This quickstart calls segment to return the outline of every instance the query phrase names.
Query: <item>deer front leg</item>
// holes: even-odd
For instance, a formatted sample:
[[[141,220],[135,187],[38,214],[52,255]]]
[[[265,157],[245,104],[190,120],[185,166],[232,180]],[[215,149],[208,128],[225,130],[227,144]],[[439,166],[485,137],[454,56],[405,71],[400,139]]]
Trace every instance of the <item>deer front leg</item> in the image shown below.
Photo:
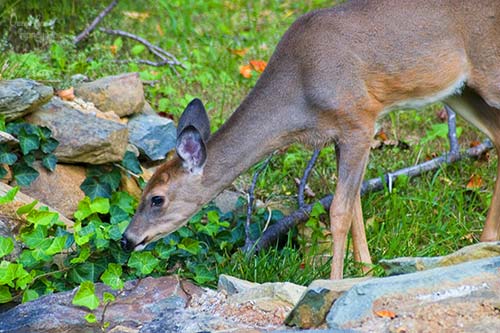
[[[346,248],[346,244],[347,234],[352,224],[353,228],[354,245],[356,258],[367,263],[371,261],[368,250],[362,217],[361,208],[360,189],[366,166],[370,149],[370,135],[353,135],[350,142],[343,142],[336,145],[338,176],[338,181],[334,198],[330,207],[330,218],[331,230],[333,241],[333,254],[331,274],[331,279],[342,279],[343,273],[343,265]]]
[[[358,195],[357,201],[354,205],[354,215],[352,223],[351,230],[353,240],[353,244],[354,260],[362,264],[362,271],[366,274],[370,272],[372,263],[371,258],[368,247],[363,218],[360,198]]]

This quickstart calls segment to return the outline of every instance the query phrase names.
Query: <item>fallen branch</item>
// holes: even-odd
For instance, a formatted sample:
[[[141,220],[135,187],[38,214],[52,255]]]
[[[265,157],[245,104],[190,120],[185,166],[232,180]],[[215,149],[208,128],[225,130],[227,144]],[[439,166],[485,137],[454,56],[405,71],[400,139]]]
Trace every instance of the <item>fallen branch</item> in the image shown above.
[[[451,163],[466,158],[478,157],[487,151],[493,148],[492,144],[489,140],[485,140],[484,142],[477,146],[468,149],[464,152],[457,155],[457,157],[450,162],[449,159],[450,154],[448,153],[436,158],[411,167],[405,168],[392,173],[387,174],[383,179],[379,178],[370,179],[364,182],[361,189],[361,195],[380,190],[389,185],[389,181],[400,176],[405,176],[410,178],[418,176],[425,172],[437,169],[441,164]],[[303,206],[296,211],[278,221],[269,227],[255,243],[251,250],[254,251],[259,251],[275,243],[279,236],[285,233],[300,222],[307,220],[314,205],[319,202],[326,209],[328,209],[333,198],[332,193],[315,203]]]
[[[88,36],[102,20],[118,3],[118,0],[113,0],[92,22],[88,27],[83,30],[79,35],[75,37],[74,42],[75,46],[77,44],[84,39],[88,37]]]
[[[149,51],[161,59],[161,61],[155,62],[147,60],[139,59],[134,62],[142,63],[157,67],[165,65],[176,66],[180,66],[184,68],[184,66],[175,56],[159,47],[151,43],[147,40],[143,38],[128,32],[120,30],[109,29],[105,28],[99,28],[99,31],[112,35],[129,38],[138,42],[142,44],[147,47]],[[126,60],[124,61],[131,62]]]
[[[320,149],[315,149],[312,156],[307,165],[304,171],[304,173],[301,179],[299,184],[298,195],[298,204],[299,208],[304,206],[304,193],[307,183],[308,178],[315,164],[320,152]]]

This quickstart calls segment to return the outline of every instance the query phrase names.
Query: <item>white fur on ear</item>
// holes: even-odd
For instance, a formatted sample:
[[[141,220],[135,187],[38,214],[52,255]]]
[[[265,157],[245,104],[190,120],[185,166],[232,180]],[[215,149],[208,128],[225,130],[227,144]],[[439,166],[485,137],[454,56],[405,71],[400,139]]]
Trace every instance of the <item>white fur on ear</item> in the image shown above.
[[[204,164],[206,160],[206,148],[200,134],[196,129],[192,127],[188,127],[183,130],[180,134],[177,139],[177,143],[176,148],[178,156],[183,160],[183,167],[191,173],[195,174],[199,174],[202,172]]]

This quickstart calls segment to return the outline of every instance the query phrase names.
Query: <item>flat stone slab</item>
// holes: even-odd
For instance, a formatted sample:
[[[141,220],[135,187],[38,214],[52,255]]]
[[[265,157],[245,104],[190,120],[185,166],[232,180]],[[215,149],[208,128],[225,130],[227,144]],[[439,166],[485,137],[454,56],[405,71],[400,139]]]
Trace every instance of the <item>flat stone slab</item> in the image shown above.
[[[493,257],[452,266],[433,269],[425,271],[403,275],[374,279],[355,285],[335,302],[326,319],[329,327],[340,329],[350,329],[379,332],[386,331],[420,331],[425,330],[430,332],[441,331],[462,331],[466,328],[486,326],[492,331],[500,331],[500,316],[497,308],[500,297],[500,257]]]
[[[41,84],[35,81],[21,78],[20,79],[8,80],[0,80],[0,115],[4,115],[7,121],[13,120],[21,117],[33,111],[37,107],[49,101],[53,94],[53,88]]]

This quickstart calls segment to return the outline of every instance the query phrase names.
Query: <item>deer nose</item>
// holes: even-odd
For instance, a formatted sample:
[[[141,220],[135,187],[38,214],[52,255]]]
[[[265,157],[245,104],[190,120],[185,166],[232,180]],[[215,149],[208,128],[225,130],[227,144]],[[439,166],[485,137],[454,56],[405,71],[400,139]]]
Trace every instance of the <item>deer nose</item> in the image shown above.
[[[122,249],[127,252],[131,252],[134,248],[135,246],[132,241],[131,241],[125,236],[123,236],[120,242],[121,244]]]

